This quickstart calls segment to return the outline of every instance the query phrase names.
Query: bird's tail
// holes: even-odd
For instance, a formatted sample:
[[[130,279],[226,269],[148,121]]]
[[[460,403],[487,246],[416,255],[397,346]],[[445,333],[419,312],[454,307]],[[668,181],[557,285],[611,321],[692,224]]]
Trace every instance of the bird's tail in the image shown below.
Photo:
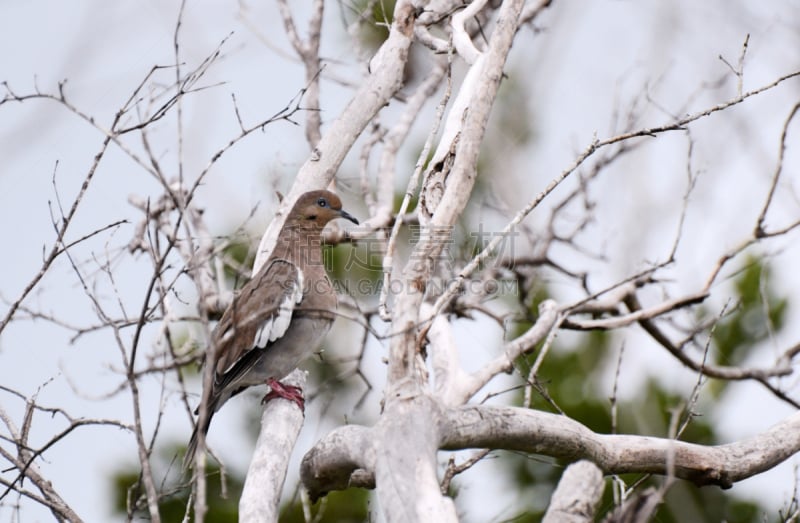
[[[201,426],[200,422],[196,424],[187,447],[187,450],[183,460],[182,469],[185,473],[192,466],[197,449],[199,434],[202,431],[203,436],[207,435],[212,418],[217,409],[217,401],[212,399],[208,405],[207,414]]]

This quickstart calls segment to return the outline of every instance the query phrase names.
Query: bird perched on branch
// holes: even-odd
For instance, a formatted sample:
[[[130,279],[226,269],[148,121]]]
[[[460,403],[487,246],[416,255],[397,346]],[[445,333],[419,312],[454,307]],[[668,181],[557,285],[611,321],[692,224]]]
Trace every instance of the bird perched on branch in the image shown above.
[[[195,427],[184,460],[184,468],[188,468],[196,451],[199,430],[207,434],[212,416],[232,396],[251,386],[267,383],[270,390],[261,403],[281,397],[294,402],[303,410],[304,406],[302,389],[279,382],[303,360],[317,350],[333,322],[337,303],[336,294],[324,268],[321,245],[321,234],[327,223],[336,218],[343,218],[358,224],[357,219],[343,210],[339,197],[331,192],[317,189],[300,196],[289,213],[279,234],[272,254],[259,271],[240,291],[222,317],[212,333],[209,354],[205,364],[214,365],[214,377],[209,390],[204,390],[205,416]]]

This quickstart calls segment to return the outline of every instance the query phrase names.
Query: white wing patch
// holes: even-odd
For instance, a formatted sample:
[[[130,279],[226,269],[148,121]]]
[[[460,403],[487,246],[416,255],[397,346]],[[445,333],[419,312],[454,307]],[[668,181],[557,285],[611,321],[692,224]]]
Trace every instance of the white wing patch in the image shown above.
[[[304,279],[303,272],[296,266],[297,273],[291,290],[280,304],[275,314],[269,317],[259,328],[256,334],[254,342],[254,346],[262,349],[266,348],[269,343],[273,342],[285,334],[291,322],[294,306],[302,301],[303,297]]]

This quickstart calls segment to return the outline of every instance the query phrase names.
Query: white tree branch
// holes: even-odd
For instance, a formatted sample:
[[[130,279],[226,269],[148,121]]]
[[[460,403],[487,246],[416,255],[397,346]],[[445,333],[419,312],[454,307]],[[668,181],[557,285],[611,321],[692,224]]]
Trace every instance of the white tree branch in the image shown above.
[[[447,406],[454,406],[462,404],[459,399],[463,397],[462,391],[471,380],[471,376],[464,372],[460,364],[457,348],[451,324],[445,315],[439,315],[434,317],[427,335],[428,343],[428,351],[434,379],[434,394]],[[423,316],[431,313],[432,307],[429,303],[424,303],[421,312]]]
[[[376,482],[389,481],[387,488],[407,489],[406,495],[418,494],[412,483],[405,482],[405,476],[420,468],[414,444],[427,444],[427,438],[417,436],[417,431],[432,432],[438,436],[437,449],[442,450],[460,450],[470,448],[504,449],[545,455],[568,460],[589,460],[606,474],[643,473],[670,475],[690,481],[699,486],[713,484],[727,489],[735,483],[770,469],[800,451],[800,413],[795,413],[763,432],[743,440],[721,445],[707,446],[665,438],[625,435],[598,434],[568,417],[525,408],[469,405],[437,412],[439,427],[429,427],[422,418],[393,418],[393,423],[384,423],[382,430],[396,430],[403,436],[398,447],[388,451],[402,455],[401,466],[389,469],[401,475],[386,479],[375,473]],[[372,444],[375,429],[347,426],[333,432],[310,451],[303,460],[303,480],[313,497],[354,484],[351,478],[358,477],[356,485],[366,487],[372,487],[372,462],[379,470],[381,460],[387,460]],[[413,518],[415,502],[399,509],[403,515]],[[419,399],[409,401],[419,401],[437,411],[435,401]]]
[[[343,160],[367,125],[388,102],[401,86],[409,48],[413,39],[413,32],[415,9],[410,0],[396,2],[392,26],[388,37],[371,61],[370,74],[356,91],[348,104],[323,135],[318,144],[315,152],[301,167],[290,190],[261,239],[254,264],[255,271],[264,263],[273,249],[277,234],[284,222],[285,214],[297,198],[306,191],[326,187],[330,184]]]
[[[392,401],[376,427],[376,434],[379,446],[376,452],[375,468],[376,490],[387,522],[454,522],[458,520],[452,499],[441,494],[438,481],[436,455],[438,438],[436,422],[439,406],[437,401],[424,394],[413,397],[406,397]]]
[[[441,448],[449,450],[468,448],[500,448],[547,455],[570,460],[585,459],[592,461],[607,474],[634,473],[651,473],[665,475],[673,471],[675,477],[688,480],[699,486],[714,484],[727,489],[734,483],[768,470],[800,451],[800,413],[796,413],[763,432],[744,440],[722,445],[706,446],[663,438],[628,435],[610,435],[598,434],[568,417],[523,408],[484,406],[467,406],[445,411],[440,431],[442,437]]]
[[[452,405],[464,404],[493,378],[500,373],[509,372],[513,367],[513,363],[519,356],[532,350],[536,345],[547,337],[551,330],[557,327],[559,322],[558,308],[554,300],[546,300],[540,304],[538,320],[526,332],[517,338],[505,344],[502,354],[490,361],[466,379],[459,383],[457,395],[453,397]]]
[[[419,311],[427,281],[431,275],[433,267],[430,261],[436,259],[444,244],[444,239],[434,234],[437,230],[449,230],[455,223],[467,203],[475,182],[478,158],[488,119],[502,76],[506,58],[516,33],[518,17],[524,2],[516,0],[503,2],[487,51],[471,66],[446,122],[442,140],[432,161],[432,168],[426,175],[420,195],[420,223],[428,228],[428,233],[418,243],[404,271],[404,294],[399,297],[392,324],[403,333],[394,337],[391,346],[389,377],[390,385],[404,378],[411,369],[412,361],[407,351],[414,349],[416,342],[414,331],[419,319]]]
[[[470,65],[475,63],[482,54],[475,46],[465,27],[466,22],[477,15],[477,14],[486,4],[488,0],[474,0],[463,10],[456,13],[452,16],[452,37],[454,46],[461,57]]]
[[[304,420],[304,415],[294,403],[286,400],[274,400],[268,402],[263,410],[260,430],[254,453],[249,466],[239,504],[239,519],[244,523],[278,521],[281,495],[289,460]],[[306,383],[307,372],[296,369],[289,376],[282,380],[285,384],[302,388]]]
[[[467,203],[476,179],[478,157],[490,111],[498,89],[507,55],[516,32],[518,18],[524,2],[520,0],[507,0],[502,6],[486,52],[472,67],[467,76],[473,79],[463,85],[464,100],[469,100],[468,110],[450,116],[447,126],[460,122],[460,134],[444,146],[452,163],[434,165],[439,171],[423,180],[420,204],[431,218],[421,222],[428,232],[418,243],[403,272],[403,291],[397,296],[391,324],[397,334],[391,338],[385,410],[378,425],[375,475],[379,500],[389,521],[430,521],[456,521],[457,517],[451,499],[441,494],[438,487],[436,453],[438,438],[435,429],[441,406],[425,393],[426,373],[418,352],[418,320],[427,280],[431,277],[434,267],[432,262],[445,244],[436,232],[453,226]]]
[[[341,490],[354,486],[359,487],[374,488],[375,484],[373,472],[375,468],[374,429],[355,425],[345,425],[332,431],[315,444],[303,458],[301,466],[301,479],[312,501],[334,490]]]
[[[551,498],[548,508],[541,523],[589,523],[595,521],[595,515],[600,502],[604,488],[604,480],[602,471],[590,461],[582,460],[568,466],[562,475],[557,487]]]

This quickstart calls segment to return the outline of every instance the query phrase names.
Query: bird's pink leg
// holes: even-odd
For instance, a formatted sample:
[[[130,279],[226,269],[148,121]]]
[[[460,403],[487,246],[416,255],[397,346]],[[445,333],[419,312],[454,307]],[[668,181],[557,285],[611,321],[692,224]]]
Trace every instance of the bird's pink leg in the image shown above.
[[[302,412],[304,412],[304,404],[305,402],[302,389],[296,386],[284,384],[274,378],[270,378],[265,382],[270,388],[270,392],[264,396],[261,403],[264,404],[273,399],[278,398],[282,398],[296,403]]]

